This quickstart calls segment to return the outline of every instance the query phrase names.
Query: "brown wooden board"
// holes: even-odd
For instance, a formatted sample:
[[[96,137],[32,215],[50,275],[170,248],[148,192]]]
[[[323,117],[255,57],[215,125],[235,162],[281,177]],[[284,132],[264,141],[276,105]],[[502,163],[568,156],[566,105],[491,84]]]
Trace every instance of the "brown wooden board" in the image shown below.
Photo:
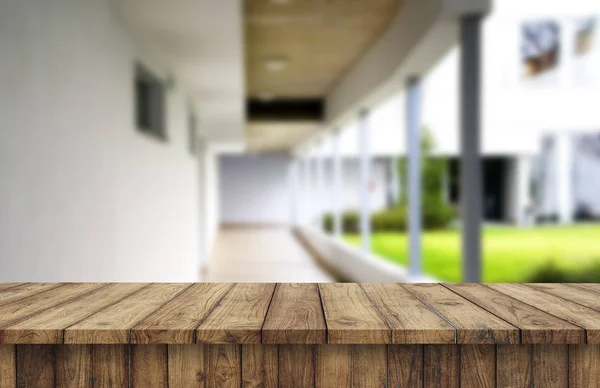
[[[16,349],[15,345],[0,345],[0,387],[12,388],[16,388]]]
[[[16,363],[17,367],[17,386],[27,388],[55,388],[55,368],[56,364],[55,351],[55,345],[17,345],[17,359]]]
[[[314,344],[326,342],[326,326],[317,284],[303,283],[286,283],[277,285],[262,331],[262,342],[276,344]]]
[[[496,385],[496,345],[460,345],[460,386],[465,387],[494,388]]]
[[[195,332],[202,322],[217,305],[234,284],[226,283],[196,283],[190,287],[131,329],[131,342],[138,344],[162,343],[171,344],[186,344],[195,343]]]
[[[219,344],[226,343],[261,343],[261,329],[264,323],[268,307],[272,297],[275,285],[266,283],[241,283],[235,285],[222,300],[210,313],[206,319],[201,323],[196,332],[196,342],[201,343]]]
[[[352,354],[352,345],[339,345],[325,344],[317,346],[316,350],[317,354],[316,367],[316,386],[319,388],[343,388],[351,386]]]
[[[242,346],[242,354],[241,358],[242,366],[242,386],[246,388],[276,388],[278,385],[278,349],[277,345],[258,345],[248,344]]]
[[[63,284],[57,283],[25,283],[12,287],[3,289],[0,293],[0,306],[8,304],[22,299],[54,288],[60,287]]]
[[[130,374],[129,363],[130,358],[128,345],[93,345],[92,351],[93,353],[93,370],[94,388],[129,388],[129,378]]]
[[[241,386],[241,373],[240,350],[240,345],[226,344],[228,345],[206,345],[206,388],[237,388]]]
[[[439,284],[404,284],[406,289],[441,315],[457,329],[457,343],[466,344],[507,343],[520,343],[519,329],[451,291]]]
[[[488,286],[523,302],[533,306],[550,314],[586,329],[587,343],[600,344],[600,313],[592,309],[533,288],[525,285],[517,284],[489,284]]]
[[[392,329],[392,343],[405,344],[441,344],[454,343],[456,339],[456,329],[409,292],[398,284],[384,284],[369,283],[360,285]]]
[[[387,387],[387,352],[386,345],[352,345],[352,385],[358,387]]]
[[[168,345],[168,377],[169,387],[203,388],[205,383],[204,346],[196,344],[188,344],[184,345]]]
[[[423,359],[424,355],[423,350],[423,345],[388,345],[388,382],[390,387],[417,388],[423,387]]]
[[[310,387],[314,385],[315,381],[315,345],[279,345],[279,387],[299,388]]]
[[[132,388],[163,388],[167,386],[167,345],[135,345],[131,346],[130,363],[130,379]]]
[[[460,347],[455,345],[424,345],[424,387],[455,388],[460,387]]]
[[[48,310],[42,314],[35,315],[27,319],[0,329],[0,342],[20,344],[56,344],[63,343],[63,332],[65,328],[114,303],[140,290],[145,285],[133,283],[122,283],[120,284],[110,284],[92,293],[86,294]]]
[[[555,317],[516,299],[480,284],[445,284],[446,287],[468,300],[512,324],[520,329],[523,343],[539,344],[550,343],[560,344],[565,343],[585,343],[585,332],[582,328]]]
[[[75,344],[129,344],[129,333],[134,326],[164,305],[180,293],[191,286],[191,284],[161,283],[163,284],[151,284],[137,292],[110,306],[67,328],[64,333],[64,342]]]
[[[525,284],[528,286],[536,289],[572,302],[574,302],[596,310],[600,310],[600,295],[595,292],[563,284],[556,284]]]
[[[597,388],[600,381],[600,345],[569,345],[569,387],[574,388]]]
[[[569,388],[568,363],[568,345],[537,345],[533,347],[533,380],[536,387],[553,388]]]
[[[532,372],[532,345],[497,345],[497,387],[533,387]]]
[[[92,375],[92,345],[65,345],[63,346],[56,346],[56,386],[63,388],[84,388],[93,386]]]
[[[386,344],[391,342],[391,330],[378,311],[358,284],[342,283],[319,284],[328,333],[328,343],[343,344]]]

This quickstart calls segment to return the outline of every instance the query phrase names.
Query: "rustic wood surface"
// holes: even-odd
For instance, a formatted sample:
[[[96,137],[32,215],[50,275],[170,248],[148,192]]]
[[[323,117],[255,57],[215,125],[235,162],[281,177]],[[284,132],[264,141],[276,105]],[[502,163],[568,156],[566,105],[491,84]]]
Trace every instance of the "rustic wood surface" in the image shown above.
[[[600,286],[593,284],[338,284],[201,283],[195,284],[5,283],[0,285],[0,344],[190,344],[195,343],[224,344],[414,344],[600,344]]]

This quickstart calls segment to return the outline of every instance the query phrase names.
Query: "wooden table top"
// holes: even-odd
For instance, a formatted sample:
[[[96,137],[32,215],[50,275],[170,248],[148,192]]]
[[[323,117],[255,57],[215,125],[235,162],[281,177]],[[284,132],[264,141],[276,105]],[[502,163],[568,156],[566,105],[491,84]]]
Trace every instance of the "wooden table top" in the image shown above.
[[[177,284],[171,283],[0,283],[0,344],[186,344],[190,343],[341,344],[487,344],[491,343],[512,344],[574,344],[581,343],[600,344],[600,284],[376,284],[328,283],[324,284],[214,283]]]

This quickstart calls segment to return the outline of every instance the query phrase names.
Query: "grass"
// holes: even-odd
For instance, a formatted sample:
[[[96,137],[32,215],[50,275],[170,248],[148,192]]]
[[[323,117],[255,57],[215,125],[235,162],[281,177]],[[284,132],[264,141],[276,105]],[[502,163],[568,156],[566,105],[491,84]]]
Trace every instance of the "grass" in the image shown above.
[[[483,282],[523,282],[528,280],[536,270],[552,261],[559,268],[569,271],[575,271],[582,266],[600,259],[600,225],[584,224],[580,225],[536,227],[537,228],[488,227],[483,230]],[[461,282],[460,234],[458,230],[425,231],[422,239],[424,271],[437,279],[453,282]],[[374,253],[400,265],[406,265],[408,246],[406,234],[390,232],[379,232],[372,235],[372,246]],[[358,245],[360,237],[356,235],[348,235],[344,238],[351,244]]]

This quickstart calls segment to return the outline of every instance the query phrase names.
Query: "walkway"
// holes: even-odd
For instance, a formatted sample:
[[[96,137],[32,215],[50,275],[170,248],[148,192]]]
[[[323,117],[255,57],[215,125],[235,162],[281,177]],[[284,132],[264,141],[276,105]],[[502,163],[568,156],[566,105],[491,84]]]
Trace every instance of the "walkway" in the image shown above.
[[[213,282],[331,282],[335,279],[321,268],[287,228],[267,227],[249,228],[238,227],[240,228],[224,228],[220,232],[206,270],[202,277],[202,281]]]

